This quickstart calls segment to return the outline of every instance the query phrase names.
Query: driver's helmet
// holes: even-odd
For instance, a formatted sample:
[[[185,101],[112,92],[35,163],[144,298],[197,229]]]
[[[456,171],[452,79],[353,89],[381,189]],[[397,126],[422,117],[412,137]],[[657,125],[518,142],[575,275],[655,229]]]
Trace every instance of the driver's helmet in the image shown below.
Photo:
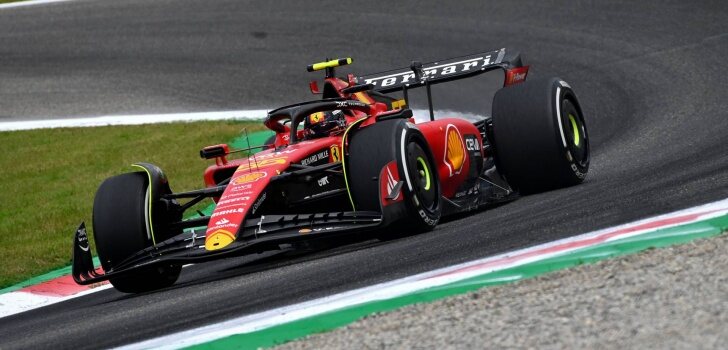
[[[331,111],[315,112],[306,117],[304,121],[304,137],[307,139],[312,139],[330,135],[344,130],[346,123],[346,119],[344,114],[340,109]]]

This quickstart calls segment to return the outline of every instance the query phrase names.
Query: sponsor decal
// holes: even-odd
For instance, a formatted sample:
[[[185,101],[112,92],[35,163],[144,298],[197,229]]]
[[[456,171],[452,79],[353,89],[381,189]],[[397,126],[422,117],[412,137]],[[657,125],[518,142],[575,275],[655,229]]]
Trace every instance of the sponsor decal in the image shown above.
[[[236,209],[221,210],[214,212],[211,216],[211,218],[214,217],[230,214],[238,213],[242,213],[244,212],[244,208],[238,208]]]
[[[434,220],[425,214],[424,210],[420,209],[418,212],[420,216],[425,222],[428,225],[433,226],[437,224],[437,220]]]
[[[248,196],[233,196],[235,197],[219,201],[217,204],[218,206],[242,201],[246,201],[250,200],[250,197]]]
[[[363,102],[351,100],[346,100],[348,101],[338,101],[336,102],[336,106],[337,108],[350,107],[362,107],[367,105]]]
[[[343,227],[326,227],[324,228],[314,228],[313,231],[316,232],[330,231],[340,229]]]
[[[308,116],[309,120],[308,120],[310,124],[316,124],[323,121],[325,118],[324,112],[315,112]]]
[[[330,150],[326,149],[324,150],[319,152],[302,160],[301,164],[305,166],[309,165],[323,159],[328,159],[329,157],[329,151]]]
[[[322,187],[329,184],[329,181],[328,176],[321,177],[323,178],[318,179],[318,186],[321,187]]]
[[[238,192],[240,193],[235,193],[235,195],[249,195],[253,194],[253,191],[249,189],[237,188],[239,187],[233,186],[232,189],[233,192]]]
[[[214,230],[226,228],[235,229],[236,229],[240,226],[237,224],[232,223],[229,223],[221,225],[216,225],[208,228],[208,230]]]
[[[445,134],[446,138],[445,142],[446,146],[444,158],[444,162],[448,168],[450,177],[460,173],[465,162],[466,152],[459,130],[453,124],[448,124]]]
[[[522,66],[524,67],[519,67],[508,69],[506,72],[506,76],[504,84],[505,86],[509,86],[515,84],[525,81],[527,74],[528,74],[529,66]]]
[[[230,221],[225,218],[222,218],[222,219],[216,222],[215,221],[215,225],[223,225],[229,223]]]
[[[330,146],[330,162],[336,162],[341,161],[341,152],[340,148],[338,144],[335,144]]]
[[[249,163],[241,164],[238,168],[235,173],[246,172],[252,170],[250,169],[255,169],[262,168],[274,165],[283,164],[287,163],[287,158],[283,157],[279,158],[263,159],[257,159],[257,156],[256,159],[250,158]]]
[[[387,195],[391,194],[397,182],[394,177],[388,165],[385,169],[386,169],[387,177]],[[393,201],[397,201],[401,194],[401,190],[400,193],[397,193],[397,196],[392,199]]]
[[[88,242],[87,232],[85,227],[83,227],[79,229],[78,239],[78,247],[82,250],[88,252],[90,248],[89,241]]]
[[[246,174],[237,177],[233,179],[232,184],[235,185],[239,185],[248,183],[256,181],[267,176],[268,175],[264,172],[254,172]]]
[[[465,138],[465,145],[467,150],[470,151],[479,151],[481,150],[481,146],[476,137],[472,135],[466,135]]]
[[[218,229],[206,237],[205,244],[206,250],[215,250],[220,249],[230,244],[235,240],[235,236],[232,232],[222,229]]]
[[[580,172],[576,165],[572,163],[570,167],[574,173],[578,178],[583,179],[585,178],[586,174]]]
[[[286,155],[295,153],[299,150],[282,150],[280,151],[267,153],[260,155],[256,154],[255,159],[259,160],[264,159],[279,157],[283,159],[287,159]],[[253,162],[254,158],[250,156],[250,161]]]
[[[264,192],[260,197],[254,204],[252,208],[252,214],[256,214],[255,213],[260,206],[265,200],[267,197],[267,192]]]

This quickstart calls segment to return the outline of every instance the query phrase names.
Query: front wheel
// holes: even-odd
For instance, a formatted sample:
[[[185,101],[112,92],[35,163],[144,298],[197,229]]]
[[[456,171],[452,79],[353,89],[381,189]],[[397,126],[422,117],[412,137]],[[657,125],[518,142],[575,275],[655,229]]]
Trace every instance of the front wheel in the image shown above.
[[[409,127],[404,120],[380,121],[357,131],[350,137],[347,160],[347,171],[350,190],[356,210],[377,211],[394,214],[387,216],[388,227],[377,236],[381,239],[391,239],[432,230],[438,223],[441,215],[440,192],[439,180],[434,161],[425,139],[417,129]],[[394,180],[395,172],[397,178],[402,182],[396,202],[385,208],[383,202],[390,193],[383,193],[382,188],[392,192],[396,184]]]
[[[149,180],[146,173],[140,172],[122,174],[106,179],[100,186],[95,197],[93,211],[93,231],[99,258],[103,269],[108,272],[114,269],[135,253],[153,245],[152,226],[149,207],[158,199],[150,196]],[[109,278],[110,283],[119,291],[129,293],[138,293],[162,288],[172,285],[177,279],[181,270],[181,265],[163,264],[146,268],[129,275],[125,275]],[[152,214],[157,219],[164,219],[163,215]]]
[[[530,81],[503,88],[496,93],[493,103],[493,132],[496,166],[510,184],[524,194],[533,193],[574,185],[582,182],[588,173],[590,157],[589,141],[585,121],[577,98],[570,86],[560,78],[549,78]]]

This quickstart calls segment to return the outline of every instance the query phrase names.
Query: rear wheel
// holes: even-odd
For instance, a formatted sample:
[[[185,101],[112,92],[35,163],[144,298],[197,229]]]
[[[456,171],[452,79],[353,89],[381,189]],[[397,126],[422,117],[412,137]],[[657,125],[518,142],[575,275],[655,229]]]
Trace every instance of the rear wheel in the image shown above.
[[[498,169],[512,186],[524,194],[533,193],[574,185],[582,182],[586,176],[589,168],[590,152],[587,131],[582,112],[575,94],[567,83],[557,78],[548,78],[529,81],[501,89],[496,93],[493,103],[493,134],[496,164]]]
[[[349,141],[347,164],[350,190],[357,210],[382,211],[380,198],[389,194],[380,194],[380,175],[383,168],[392,161],[396,161],[399,179],[404,181],[400,191],[404,197],[400,213],[387,229],[378,236],[382,239],[389,239],[432,230],[438,223],[441,213],[439,178],[434,166],[434,162],[424,138],[416,129],[406,127],[406,122],[401,120],[381,121],[357,131]]]
[[[151,234],[151,222],[149,216],[150,199],[147,174],[140,172],[122,174],[109,178],[102,183],[95,196],[93,212],[93,231],[99,258],[102,266],[107,273],[138,251],[153,245]],[[177,279],[181,270],[181,265],[162,264],[137,271],[127,276],[111,277],[110,282],[117,290],[129,293],[136,293],[158,289],[172,285]],[[153,214],[156,219],[164,219],[164,215]],[[152,203],[157,199],[151,198]]]

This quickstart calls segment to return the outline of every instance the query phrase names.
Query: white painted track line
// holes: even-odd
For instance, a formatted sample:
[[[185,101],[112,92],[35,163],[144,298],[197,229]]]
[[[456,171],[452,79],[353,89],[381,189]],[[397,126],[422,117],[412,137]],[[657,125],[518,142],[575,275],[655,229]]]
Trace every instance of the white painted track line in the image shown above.
[[[125,115],[56,119],[46,119],[4,122],[0,122],[0,132],[5,131],[76,127],[93,127],[115,125],[133,125],[178,122],[187,122],[211,120],[263,120],[270,109],[253,109],[247,110],[204,112],[161,114]],[[438,118],[451,117],[455,116],[473,121],[485,118],[479,115],[448,110],[435,110],[435,114]],[[428,121],[429,111],[420,109],[416,109],[412,111],[418,122]]]
[[[0,5],[0,9],[1,9],[32,6],[63,2],[74,1],[76,0],[32,0],[28,1],[23,1],[1,4]]]
[[[201,112],[166,114],[126,115],[92,117],[84,118],[50,119],[20,121],[8,122],[0,122],[0,131],[9,131],[39,129],[54,128],[77,127],[91,127],[115,125],[133,125],[178,122],[186,122],[210,120],[228,120],[232,119],[249,120],[261,120],[265,118],[268,110],[262,109],[256,110],[223,111],[217,112]]]

